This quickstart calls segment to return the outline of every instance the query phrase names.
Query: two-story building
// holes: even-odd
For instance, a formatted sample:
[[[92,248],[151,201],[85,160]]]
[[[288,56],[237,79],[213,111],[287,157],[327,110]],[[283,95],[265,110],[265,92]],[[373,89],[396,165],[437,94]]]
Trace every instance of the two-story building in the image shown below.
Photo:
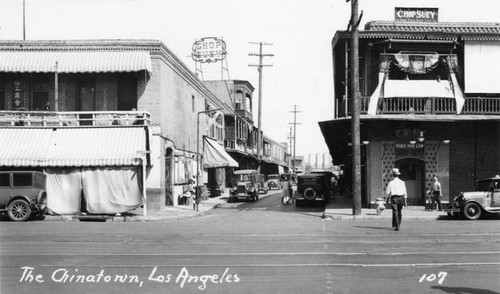
[[[437,175],[442,185],[444,198],[451,198],[461,191],[471,190],[477,180],[500,173],[500,80],[495,72],[500,66],[500,23],[456,23],[432,21],[423,22],[394,20],[390,21],[370,21],[359,33],[360,130],[361,152],[362,204],[366,208],[378,197],[384,196],[392,168],[399,168],[408,190],[409,204],[423,205],[426,200],[426,190],[430,188],[433,175]],[[345,175],[351,175],[351,132],[352,96],[350,86],[351,32],[337,31],[332,41],[333,68],[335,92],[334,100],[336,112],[334,120],[319,122],[320,127],[335,165],[345,165]]]
[[[42,170],[47,174],[48,207],[56,214],[72,214],[84,211],[91,213],[120,213],[144,205],[148,209],[160,209],[166,205],[176,205],[179,198],[186,190],[190,179],[197,178],[199,186],[206,183],[211,169],[239,165],[224,151],[224,113],[232,113],[233,109],[215,96],[188,68],[185,64],[159,40],[65,40],[61,41],[0,41],[0,169],[5,170],[19,169]]]
[[[222,101],[227,105],[231,105],[233,112],[224,114],[224,122],[225,130],[224,145],[225,149],[235,161],[239,163],[239,169],[258,169],[260,164],[260,172],[265,175],[282,173],[287,165],[286,150],[286,146],[264,135],[264,131],[260,130],[262,141],[262,148],[260,148],[260,156],[258,156],[258,128],[254,126],[253,111],[253,94],[254,88],[249,81],[242,80],[216,80],[212,81],[204,81],[204,84]],[[230,186],[232,182],[232,174],[226,167],[225,179],[226,187]],[[222,177],[219,177],[218,184],[221,185],[221,181]]]

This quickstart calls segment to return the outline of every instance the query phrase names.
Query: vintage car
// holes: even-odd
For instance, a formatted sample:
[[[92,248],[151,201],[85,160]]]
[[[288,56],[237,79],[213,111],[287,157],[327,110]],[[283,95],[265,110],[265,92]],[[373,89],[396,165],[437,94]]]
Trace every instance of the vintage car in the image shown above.
[[[496,175],[495,177],[488,178],[478,181],[475,191],[469,192],[463,192],[459,195],[455,197],[453,201],[450,205],[450,207],[444,209],[449,216],[462,217],[469,220],[477,220],[483,213],[500,214],[500,175]]]
[[[316,174],[323,174],[327,176],[330,180],[329,184],[330,186],[330,190],[333,191],[335,190],[335,185],[337,181],[336,178],[335,174],[333,172],[329,171],[315,170],[316,171],[311,171],[311,173]]]
[[[301,205],[304,202],[311,202],[320,201],[326,203],[330,198],[331,194],[331,179],[328,175],[321,173],[316,174],[312,173],[305,173],[297,176],[297,189],[295,195],[295,202],[297,207]]]
[[[267,180],[266,185],[270,191],[272,189],[278,189],[279,191],[282,187],[280,179],[280,175],[276,174],[269,174],[268,176],[268,180]]]
[[[254,201],[258,200],[259,196],[259,192],[261,189],[261,183],[259,182],[257,170],[250,170],[238,170],[234,172],[233,184],[229,191],[230,193],[229,202],[234,202],[241,197],[249,200]]]
[[[25,221],[29,219],[31,215],[35,213],[41,215],[45,213],[47,203],[46,182],[46,175],[40,172],[34,171],[2,171],[0,174],[0,212],[7,212],[9,218],[13,221]]]
[[[269,193],[268,192],[268,188],[265,181],[265,176],[262,174],[257,174],[256,177],[257,181],[259,185],[258,190],[259,193],[262,192],[265,194]]]

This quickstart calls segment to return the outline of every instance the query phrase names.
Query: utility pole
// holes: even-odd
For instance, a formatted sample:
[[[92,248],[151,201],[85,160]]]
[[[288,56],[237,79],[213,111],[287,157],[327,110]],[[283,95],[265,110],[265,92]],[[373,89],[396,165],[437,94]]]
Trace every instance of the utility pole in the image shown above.
[[[26,36],[25,31],[25,0],[23,0],[23,41],[26,39],[25,36],[26,38],[25,34]]]
[[[359,35],[358,28],[360,20],[358,14],[358,0],[351,0],[351,20],[350,24],[351,28],[351,66],[352,64],[351,73],[351,93],[353,101],[351,132],[352,140],[352,180],[353,202],[353,215],[361,215],[361,171],[360,148],[360,121],[359,72]]]
[[[294,119],[293,123],[289,123],[292,124],[294,129],[293,140],[293,149],[292,168],[295,173],[295,168],[296,150],[296,125],[301,123],[297,123],[296,120],[296,116],[298,112],[302,112],[301,111],[297,111],[297,106],[299,105],[293,105],[294,109],[293,111],[288,111],[294,113]]]
[[[275,55],[271,54],[264,54],[262,49],[264,45],[272,45],[271,43],[255,42],[250,42],[250,44],[255,44],[259,45],[259,53],[249,53],[249,56],[259,56],[259,64],[249,64],[250,67],[258,67],[259,77],[258,105],[258,126],[257,149],[257,155],[259,164],[258,167],[258,172],[260,173],[262,154],[261,156],[262,141],[262,137],[261,133],[262,131],[261,127],[262,105],[262,71],[263,67],[268,66],[273,66],[269,65],[263,64],[263,57],[271,57]]]
[[[288,135],[289,143],[289,149],[290,155],[289,161],[288,163],[290,167],[292,164],[291,155],[292,157],[292,141],[294,138],[292,134],[292,127],[290,127],[289,130],[289,137]]]

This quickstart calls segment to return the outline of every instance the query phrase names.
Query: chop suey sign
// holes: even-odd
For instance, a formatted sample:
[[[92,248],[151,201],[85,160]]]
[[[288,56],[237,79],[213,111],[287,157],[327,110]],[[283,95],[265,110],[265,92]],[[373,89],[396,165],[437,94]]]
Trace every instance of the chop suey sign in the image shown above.
[[[399,7],[395,7],[395,21],[419,22],[438,22],[438,8],[415,8]]]

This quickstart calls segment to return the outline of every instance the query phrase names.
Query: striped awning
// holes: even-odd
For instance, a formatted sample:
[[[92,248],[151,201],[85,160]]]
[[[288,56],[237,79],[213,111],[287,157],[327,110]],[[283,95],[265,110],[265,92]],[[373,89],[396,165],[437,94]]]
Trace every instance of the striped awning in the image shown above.
[[[129,51],[118,51],[114,52],[104,51],[87,51],[65,52],[27,51],[4,51],[0,53],[0,72],[38,72],[45,73],[49,72],[68,73],[88,73],[111,72],[135,72],[145,70],[152,73],[151,59],[149,52]]]
[[[141,156],[139,152],[146,152],[146,138],[145,129],[141,127],[124,128],[56,128],[52,129],[12,128],[0,129],[0,166],[16,166],[20,167],[27,166],[51,167],[58,166],[128,166],[141,164]]]
[[[218,142],[205,136],[204,153],[204,159],[203,164],[205,168],[233,167],[238,167],[239,165],[225,150]]]

